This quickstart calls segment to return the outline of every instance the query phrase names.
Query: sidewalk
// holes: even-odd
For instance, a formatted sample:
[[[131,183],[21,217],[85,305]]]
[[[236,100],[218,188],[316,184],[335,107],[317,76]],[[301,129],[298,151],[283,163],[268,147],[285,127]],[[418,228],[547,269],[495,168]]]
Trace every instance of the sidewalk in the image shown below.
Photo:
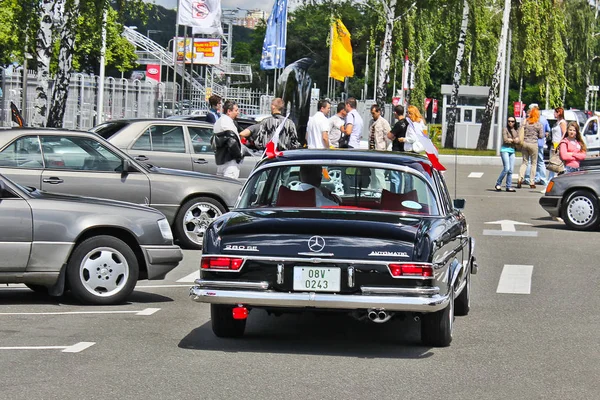
[[[473,156],[457,155],[459,156],[451,155],[443,155],[439,155],[440,162],[444,165],[454,165],[455,163],[461,165],[487,165],[502,166],[502,161],[500,156]]]

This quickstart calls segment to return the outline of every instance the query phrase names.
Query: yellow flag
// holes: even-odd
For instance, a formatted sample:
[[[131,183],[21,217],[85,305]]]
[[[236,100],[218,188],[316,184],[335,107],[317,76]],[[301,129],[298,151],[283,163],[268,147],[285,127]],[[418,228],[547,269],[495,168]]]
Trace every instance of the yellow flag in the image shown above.
[[[352,58],[351,36],[349,32],[342,22],[342,21],[338,19],[332,25],[331,57],[330,62],[330,77],[340,81],[344,81],[345,77],[352,77],[354,74],[354,70]]]

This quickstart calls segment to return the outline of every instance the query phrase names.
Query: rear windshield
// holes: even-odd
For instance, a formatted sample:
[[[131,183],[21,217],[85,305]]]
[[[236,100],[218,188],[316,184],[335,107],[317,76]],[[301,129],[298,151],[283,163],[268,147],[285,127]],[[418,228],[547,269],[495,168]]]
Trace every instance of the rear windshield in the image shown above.
[[[95,133],[103,138],[107,140],[111,138],[115,134],[129,124],[126,122],[117,121],[115,122],[108,122],[97,126],[91,129],[90,131]]]
[[[431,177],[423,171],[421,166],[416,164],[404,171],[372,167],[303,164],[271,167],[253,175],[244,189],[237,208],[263,208],[276,207],[299,208],[329,208],[353,210],[368,210],[402,212],[429,215],[439,215],[436,199],[428,183],[421,176]],[[424,174],[417,176],[417,171]]]

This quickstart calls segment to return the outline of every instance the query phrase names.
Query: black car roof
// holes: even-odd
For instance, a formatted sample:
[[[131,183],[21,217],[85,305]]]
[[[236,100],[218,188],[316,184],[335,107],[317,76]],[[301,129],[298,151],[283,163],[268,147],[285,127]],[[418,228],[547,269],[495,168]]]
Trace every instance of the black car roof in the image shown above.
[[[266,159],[260,162],[260,165],[275,164],[285,161],[327,160],[336,160],[359,161],[376,162],[394,164],[408,164],[417,162],[431,166],[431,163],[427,157],[412,153],[395,152],[387,151],[365,150],[331,149],[314,150],[303,149],[299,150],[291,150],[282,152],[282,155],[270,159]]]

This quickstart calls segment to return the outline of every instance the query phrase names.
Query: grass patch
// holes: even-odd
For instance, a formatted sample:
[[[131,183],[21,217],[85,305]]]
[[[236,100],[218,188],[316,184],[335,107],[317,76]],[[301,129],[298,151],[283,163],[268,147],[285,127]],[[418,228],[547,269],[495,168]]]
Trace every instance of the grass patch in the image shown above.
[[[444,148],[441,143],[442,132],[442,128],[441,124],[431,124],[428,126],[429,130],[429,134],[432,140],[433,144],[438,148],[439,154],[448,155],[454,155],[458,152],[458,155],[477,156],[495,156],[497,151],[493,150],[459,149]]]

